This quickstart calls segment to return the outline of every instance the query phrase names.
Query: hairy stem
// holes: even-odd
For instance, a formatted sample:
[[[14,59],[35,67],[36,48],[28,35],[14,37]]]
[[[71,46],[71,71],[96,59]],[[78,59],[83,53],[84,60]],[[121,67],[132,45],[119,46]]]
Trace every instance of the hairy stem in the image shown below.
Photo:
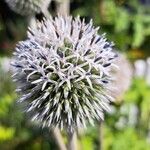
[[[99,127],[99,150],[103,150],[103,124],[104,123],[100,122]]]
[[[77,137],[76,132],[71,132],[73,133],[68,133],[68,150],[77,150]]]
[[[64,16],[69,15],[70,11],[70,0],[57,0],[57,13]]]
[[[63,138],[59,129],[57,128],[56,128],[52,130],[53,134],[54,137],[57,143],[60,150],[67,150],[66,146],[63,140]]]

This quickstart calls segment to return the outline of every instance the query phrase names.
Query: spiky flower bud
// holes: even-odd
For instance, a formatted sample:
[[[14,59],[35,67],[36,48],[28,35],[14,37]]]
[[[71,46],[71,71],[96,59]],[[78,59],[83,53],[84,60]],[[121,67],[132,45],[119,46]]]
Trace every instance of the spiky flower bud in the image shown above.
[[[98,35],[98,28],[94,28],[92,21],[87,24],[78,17],[74,19],[71,17],[63,17],[59,16],[49,20],[45,20],[43,23],[39,23],[37,29],[29,29],[27,40],[21,42],[17,45],[15,55],[14,65],[16,69],[16,73],[14,76],[19,85],[18,90],[23,94],[20,101],[27,103],[27,111],[33,113],[32,120],[38,121],[44,126],[57,126],[61,128],[66,128],[72,130],[77,127],[85,127],[87,122],[94,124],[94,120],[99,120],[103,119],[104,111],[109,111],[109,103],[112,99],[107,92],[108,85],[112,78],[112,77],[109,73],[113,66],[113,62],[116,55],[112,50],[113,43],[107,41],[104,35]]]
[[[51,2],[49,1],[51,0],[6,0],[6,1],[11,9],[16,12],[23,15],[28,15],[36,13],[40,13],[42,11],[42,7],[46,4],[44,3],[48,4],[47,1]]]

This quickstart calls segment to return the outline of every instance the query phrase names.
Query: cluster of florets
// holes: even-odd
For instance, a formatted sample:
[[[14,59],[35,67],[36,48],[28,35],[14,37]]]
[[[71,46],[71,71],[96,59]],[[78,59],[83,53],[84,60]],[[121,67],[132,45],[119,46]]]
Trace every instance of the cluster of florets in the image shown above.
[[[57,126],[61,128],[65,127],[72,130],[77,127],[86,127],[86,121],[94,125],[94,120],[103,120],[104,112],[109,110],[109,102],[113,100],[110,95],[107,93],[109,85],[112,79],[110,72],[113,66],[113,62],[116,55],[112,50],[113,48],[113,43],[107,41],[104,35],[98,35],[98,28],[94,28],[91,20],[87,25],[84,20],[81,21],[79,17],[73,19],[72,17],[63,17],[59,16],[45,21],[37,25],[37,28],[29,29],[27,40],[21,42],[20,41],[16,48],[14,64],[16,71],[14,78],[18,84],[18,90],[22,95],[20,101],[26,103],[26,111],[32,113],[32,120],[35,120],[39,122],[44,126],[52,127],[53,126]]]

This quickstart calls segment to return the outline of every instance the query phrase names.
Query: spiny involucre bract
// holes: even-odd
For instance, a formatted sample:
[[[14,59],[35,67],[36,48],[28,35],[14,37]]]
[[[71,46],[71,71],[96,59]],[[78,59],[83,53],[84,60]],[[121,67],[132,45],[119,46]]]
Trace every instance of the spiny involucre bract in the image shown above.
[[[98,28],[93,27],[92,21],[87,24],[78,17],[74,19],[71,17],[62,17],[60,16],[53,19],[46,20],[42,23],[39,23],[37,29],[29,29],[27,40],[21,42],[17,45],[15,55],[14,65],[16,69],[16,73],[14,76],[19,85],[18,89],[22,94],[20,101],[26,103],[28,112],[33,112],[32,120],[35,120],[39,122],[44,126],[52,127],[57,126],[61,128],[66,128],[72,130],[79,127],[85,127],[87,122],[94,124],[94,120],[102,120],[104,112],[109,110],[109,103],[112,99],[107,92],[108,85],[112,78],[109,72],[113,66],[113,62],[116,54],[112,52],[112,43],[107,41],[104,35],[98,35]]]
[[[43,5],[49,0],[6,0],[6,1],[12,10],[20,14],[24,15],[28,15],[36,13],[40,13]]]

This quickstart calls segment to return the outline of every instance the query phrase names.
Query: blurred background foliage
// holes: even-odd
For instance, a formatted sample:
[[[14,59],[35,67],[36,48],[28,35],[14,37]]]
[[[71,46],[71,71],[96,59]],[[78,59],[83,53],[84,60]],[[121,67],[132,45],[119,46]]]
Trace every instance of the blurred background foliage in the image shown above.
[[[100,26],[100,33],[106,32],[107,39],[114,41],[116,50],[125,54],[130,62],[134,72],[130,87],[123,95],[121,99],[112,104],[111,112],[105,116],[105,121],[100,127],[98,124],[94,127],[89,127],[84,131],[80,131],[78,135],[78,146],[80,150],[98,150],[100,139],[102,136],[101,147],[105,150],[150,150],[150,58],[150,0],[70,0],[70,11],[73,16],[79,15],[86,18],[88,22],[92,17],[94,24]],[[49,129],[42,129],[37,126],[39,125],[34,125],[28,120],[28,116],[22,112],[21,106],[16,102],[17,96],[15,93],[15,86],[12,81],[11,76],[11,70],[9,64],[16,42],[25,38],[28,23],[26,18],[17,14],[10,10],[4,0],[0,0],[0,5],[0,150],[39,150],[58,149],[57,145]],[[54,16],[55,14],[55,2],[53,1],[49,9]],[[135,63],[140,60],[143,63]],[[123,65],[121,69],[127,69]],[[144,73],[140,73],[142,69]]]

